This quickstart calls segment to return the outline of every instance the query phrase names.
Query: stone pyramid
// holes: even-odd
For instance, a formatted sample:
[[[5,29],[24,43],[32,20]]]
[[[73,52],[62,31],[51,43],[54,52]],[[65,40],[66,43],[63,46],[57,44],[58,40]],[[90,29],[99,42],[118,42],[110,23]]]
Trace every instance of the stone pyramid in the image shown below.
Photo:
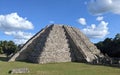
[[[21,50],[11,57],[9,61],[16,61],[14,60],[23,61],[29,61],[35,63],[47,63],[64,62],[69,62],[73,61],[82,62],[87,62],[92,63],[94,61],[100,59],[98,58],[103,56],[102,55],[100,52],[89,40],[79,29],[72,27],[64,25],[53,24],[53,25],[48,26],[44,28],[35,35],[30,39],[27,42],[21,49]]]

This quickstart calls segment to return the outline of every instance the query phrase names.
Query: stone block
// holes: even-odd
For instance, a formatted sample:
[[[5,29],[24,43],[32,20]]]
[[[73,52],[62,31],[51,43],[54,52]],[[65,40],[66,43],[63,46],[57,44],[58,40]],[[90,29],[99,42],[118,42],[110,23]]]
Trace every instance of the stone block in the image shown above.
[[[13,69],[8,72],[11,74],[18,74],[25,73],[29,73],[30,72],[28,68],[15,68],[17,69]]]

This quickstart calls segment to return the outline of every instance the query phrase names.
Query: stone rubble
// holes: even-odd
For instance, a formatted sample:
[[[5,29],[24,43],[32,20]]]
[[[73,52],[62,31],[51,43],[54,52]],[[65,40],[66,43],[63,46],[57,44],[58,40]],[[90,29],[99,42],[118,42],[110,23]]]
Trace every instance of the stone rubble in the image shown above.
[[[15,68],[17,69],[13,69],[8,72],[11,74],[18,74],[21,73],[19,74],[24,73],[29,73],[30,72],[28,68]]]

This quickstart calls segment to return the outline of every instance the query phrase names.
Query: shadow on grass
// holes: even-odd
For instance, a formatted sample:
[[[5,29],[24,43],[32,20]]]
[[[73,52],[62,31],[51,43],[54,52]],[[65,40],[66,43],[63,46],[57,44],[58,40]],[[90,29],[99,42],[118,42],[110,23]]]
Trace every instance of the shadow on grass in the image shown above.
[[[6,61],[7,62],[9,58],[5,57],[0,57],[0,61]]]
[[[103,66],[110,67],[119,68],[120,70],[120,64],[97,64],[85,63],[86,64],[96,66]]]

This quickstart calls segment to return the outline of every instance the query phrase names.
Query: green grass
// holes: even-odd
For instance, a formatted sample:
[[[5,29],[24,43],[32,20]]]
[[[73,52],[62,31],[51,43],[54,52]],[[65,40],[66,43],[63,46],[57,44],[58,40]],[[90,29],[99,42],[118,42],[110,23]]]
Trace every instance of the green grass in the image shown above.
[[[26,74],[11,74],[14,75],[120,75],[120,68],[112,67],[105,66],[93,65],[81,63],[74,63],[76,62],[72,63],[74,62],[70,63],[72,62],[65,63],[61,63],[49,64],[35,64],[23,62],[12,62],[0,61],[0,75],[12,75],[8,73],[9,71],[10,70],[16,68],[28,68],[30,69],[30,73]]]

